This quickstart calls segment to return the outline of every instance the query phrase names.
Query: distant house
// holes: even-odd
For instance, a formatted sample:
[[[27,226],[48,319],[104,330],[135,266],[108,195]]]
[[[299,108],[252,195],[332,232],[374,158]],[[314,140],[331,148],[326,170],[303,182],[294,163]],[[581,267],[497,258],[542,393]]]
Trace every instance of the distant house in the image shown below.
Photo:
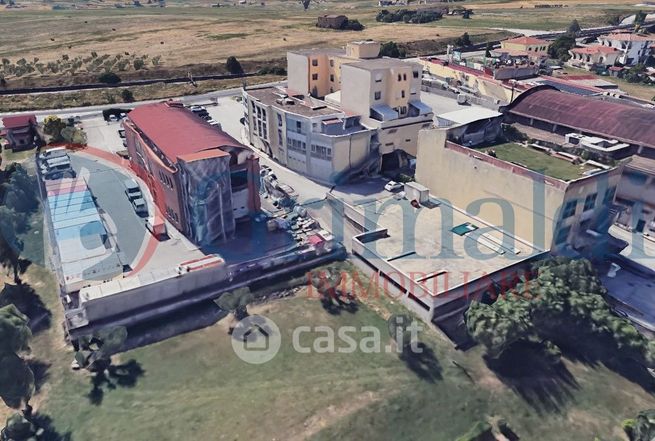
[[[7,141],[7,148],[14,150],[20,150],[33,148],[40,139],[37,127],[36,115],[32,114],[21,115],[5,117],[2,119],[4,128],[0,133]]]
[[[317,27],[331,29],[342,29],[344,25],[348,22],[348,18],[344,15],[324,15],[318,17],[317,22]]]
[[[645,62],[652,53],[652,46],[655,41],[655,35],[644,35],[628,33],[615,33],[601,36],[597,39],[602,46],[615,48],[621,52],[617,61],[624,65],[632,65]]]
[[[528,53],[544,53],[548,51],[549,41],[527,36],[524,36],[501,41],[501,48],[510,51],[520,51]]]
[[[602,67],[613,66],[622,53],[617,49],[612,47],[600,45],[592,45],[590,46],[570,49],[569,53],[571,57],[568,62],[571,66],[586,68],[584,69],[590,70],[596,67]]]

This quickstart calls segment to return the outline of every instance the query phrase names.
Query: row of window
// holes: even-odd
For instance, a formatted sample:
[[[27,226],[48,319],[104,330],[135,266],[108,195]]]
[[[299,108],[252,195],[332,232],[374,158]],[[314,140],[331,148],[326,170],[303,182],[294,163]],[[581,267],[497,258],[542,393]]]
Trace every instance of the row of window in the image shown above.
[[[577,206],[578,200],[574,199],[566,202],[562,214],[562,219],[565,219],[571,217],[575,214]],[[593,193],[586,196],[584,202],[583,211],[585,212],[594,209],[596,204],[596,200],[598,196],[598,193]],[[603,198],[603,204],[607,205],[613,201],[616,190],[616,187],[612,187],[607,189]]]
[[[161,183],[171,189],[173,189],[174,188],[173,183],[169,176],[164,173],[160,170],[158,174],[159,175],[159,179]]]
[[[298,151],[304,153],[306,153],[306,143],[302,141],[295,140],[295,139],[289,138],[288,141],[287,139],[288,149]]]
[[[332,149],[329,147],[312,144],[311,147],[311,156],[321,159],[330,160],[332,159]]]

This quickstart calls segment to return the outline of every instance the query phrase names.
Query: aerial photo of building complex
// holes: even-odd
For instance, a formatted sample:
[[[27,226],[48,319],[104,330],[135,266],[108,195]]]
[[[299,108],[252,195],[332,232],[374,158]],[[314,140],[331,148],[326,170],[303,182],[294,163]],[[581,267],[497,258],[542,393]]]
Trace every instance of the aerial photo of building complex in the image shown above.
[[[238,440],[655,441],[655,4],[577,0],[557,2],[468,0],[457,2],[388,0],[220,2],[135,0],[131,2],[0,0],[0,22],[5,35],[0,51],[0,441]]]

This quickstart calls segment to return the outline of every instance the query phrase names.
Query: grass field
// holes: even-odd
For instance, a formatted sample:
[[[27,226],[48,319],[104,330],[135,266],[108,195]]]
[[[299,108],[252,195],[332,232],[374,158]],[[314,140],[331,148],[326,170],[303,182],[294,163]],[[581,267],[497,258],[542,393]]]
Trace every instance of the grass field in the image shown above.
[[[128,89],[132,91],[135,101],[170,98],[182,96],[197,95],[219,90],[242,87],[243,81],[239,79],[230,79],[228,80],[216,80],[198,81],[196,87],[189,84],[171,84],[159,83],[143,86],[135,86],[123,88],[103,89],[96,89],[83,91],[39,94],[5,95],[0,97],[0,108],[4,111],[14,111],[48,109],[87,106],[118,103],[122,102],[121,89]],[[278,81],[285,78],[273,75],[263,75],[247,78],[247,85],[253,85]]]
[[[34,402],[39,412],[50,416],[58,433],[75,441],[106,440],[250,439],[255,440],[353,439],[435,440],[452,441],[479,420],[503,416],[523,440],[593,440],[595,435],[604,440],[625,440],[620,430],[620,420],[634,415],[639,410],[655,406],[655,399],[638,386],[603,367],[566,360],[566,374],[560,378],[527,377],[516,383],[506,382],[486,367],[479,347],[464,353],[456,351],[434,331],[424,331],[419,338],[427,346],[421,359],[402,360],[396,353],[366,354],[299,354],[290,345],[292,329],[300,325],[353,326],[374,326],[388,343],[385,317],[405,309],[387,299],[368,298],[355,313],[329,314],[302,290],[295,297],[253,307],[251,311],[270,317],[280,327],[283,341],[280,352],[271,362],[258,366],[246,364],[233,354],[225,322],[119,355],[114,363],[125,367],[126,375],[112,388],[101,384],[94,394],[91,374],[69,370],[72,352],[64,343],[60,325],[61,313],[50,274],[35,265],[25,275],[55,314],[50,328],[34,337],[32,355],[48,365],[46,377]],[[303,344],[310,345],[310,337],[322,334],[303,335]],[[356,340],[365,334],[355,333]]]
[[[535,9],[533,1],[503,2],[468,1],[457,4],[474,7],[475,13],[470,20],[449,16],[437,22],[420,25],[399,23],[387,24],[375,22],[375,15],[379,9],[372,0],[314,2],[308,11],[303,11],[300,3],[285,1],[266,2],[266,6],[257,5],[210,8],[206,2],[170,2],[167,8],[115,8],[99,7],[102,3],[78,3],[79,9],[59,11],[45,9],[40,2],[27,3],[30,8],[4,11],[0,16],[0,27],[12,39],[0,41],[0,58],[6,58],[14,62],[21,58],[47,63],[67,55],[88,57],[93,50],[99,55],[134,54],[161,58],[161,64],[156,67],[146,64],[146,68],[152,70],[175,70],[184,73],[187,67],[205,64],[216,70],[230,54],[246,60],[263,62],[284,57],[286,50],[311,47],[343,46],[346,42],[361,39],[406,42],[426,40],[444,41],[459,36],[465,31],[472,35],[491,32],[496,28],[551,30],[563,29],[576,17],[583,26],[604,25],[609,14],[626,14],[638,10],[627,0],[597,4],[584,0],[554,2],[566,4],[565,8]],[[323,30],[315,26],[316,16],[326,13],[342,13],[365,24],[366,28],[363,32]],[[74,81],[64,75],[31,73],[18,78],[8,77],[9,85],[15,87],[37,83],[54,82],[53,77],[62,83]],[[127,74],[137,77],[147,76],[148,72],[144,70]],[[84,75],[79,69],[75,75]]]
[[[507,143],[493,146],[498,158],[502,160],[519,164],[529,169],[534,170],[549,176],[566,181],[581,177],[584,169],[565,160],[547,155],[547,154],[513,143]]]

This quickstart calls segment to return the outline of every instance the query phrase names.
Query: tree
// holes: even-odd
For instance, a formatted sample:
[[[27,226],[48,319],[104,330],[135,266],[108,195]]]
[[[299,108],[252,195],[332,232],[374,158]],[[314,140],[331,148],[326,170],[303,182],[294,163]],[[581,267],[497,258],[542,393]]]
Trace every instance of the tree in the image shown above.
[[[140,70],[144,67],[145,63],[142,59],[138,58],[139,59],[135,59],[133,63],[133,66],[135,70]]]
[[[491,51],[493,50],[493,46],[491,42],[487,42],[485,49],[485,57],[487,57],[487,58],[491,57]]]
[[[122,89],[121,94],[121,98],[122,98],[124,102],[129,103],[134,101],[134,96],[131,90],[127,89]]]
[[[555,360],[559,358],[558,342],[570,342],[570,334],[602,337],[613,343],[615,350],[647,367],[655,367],[655,346],[639,333],[629,321],[614,314],[604,298],[606,292],[589,261],[585,259],[573,260],[562,258],[555,258],[536,263],[532,271],[537,274],[533,279],[520,282],[513,290],[504,294],[491,306],[474,301],[465,317],[468,331],[473,338],[484,345],[490,357],[498,357],[508,348],[520,340],[540,343]]]
[[[98,76],[98,80],[100,83],[111,84],[117,84],[121,82],[121,78],[116,74],[114,72],[108,71],[109,72],[105,72]]]
[[[75,359],[79,366],[91,371],[103,373],[111,364],[111,355],[119,351],[127,338],[127,329],[121,326],[110,328],[105,328],[95,332],[92,335],[80,338],[78,343],[79,349],[75,355]]]
[[[548,49],[548,53],[551,58],[558,59],[563,61],[569,60],[570,56],[568,52],[570,49],[574,48],[576,44],[575,37],[568,35],[561,35],[550,45]]]
[[[582,30],[576,18],[570,24],[567,29],[567,33],[571,35],[575,35],[579,33]]]
[[[326,271],[313,271],[311,274],[311,283],[317,290],[323,299],[336,299],[338,296],[338,289],[342,281],[343,277],[341,272],[335,269],[328,268]]]
[[[62,119],[54,115],[50,115],[45,118],[43,124],[43,129],[44,133],[51,136],[55,140],[61,140],[61,132],[67,125]]]
[[[243,69],[239,61],[233,56],[231,56],[227,58],[226,63],[226,68],[229,73],[234,75],[243,73]]]
[[[635,15],[634,24],[639,26],[643,24],[646,19],[647,15],[646,13],[640,10]]]
[[[655,410],[651,409],[643,411],[638,414],[637,418],[633,419],[625,420],[622,425],[624,430],[631,441],[652,441],[655,437]]]
[[[21,264],[20,255],[23,249],[23,243],[16,233],[17,225],[24,224],[25,221],[23,216],[5,206],[0,206],[0,265],[13,269],[13,282],[19,285],[22,283],[20,276],[23,269]]]
[[[237,320],[241,320],[249,315],[247,309],[248,303],[252,302],[254,298],[248,287],[242,287],[234,290],[223,293],[217,300],[216,303],[220,308],[233,314],[234,318]]]
[[[397,43],[393,41],[389,41],[382,44],[381,46],[379,55],[382,57],[400,58],[404,58],[406,54],[405,48],[400,47]]]
[[[34,391],[34,376],[28,365],[18,354],[29,350],[29,342],[32,336],[28,323],[28,318],[19,311],[14,305],[10,304],[0,309],[0,396],[7,406],[18,409],[24,402],[25,409],[29,410],[29,401]]]
[[[462,36],[458,37],[455,41],[455,45],[461,47],[468,47],[472,45],[469,34],[466,31]]]

